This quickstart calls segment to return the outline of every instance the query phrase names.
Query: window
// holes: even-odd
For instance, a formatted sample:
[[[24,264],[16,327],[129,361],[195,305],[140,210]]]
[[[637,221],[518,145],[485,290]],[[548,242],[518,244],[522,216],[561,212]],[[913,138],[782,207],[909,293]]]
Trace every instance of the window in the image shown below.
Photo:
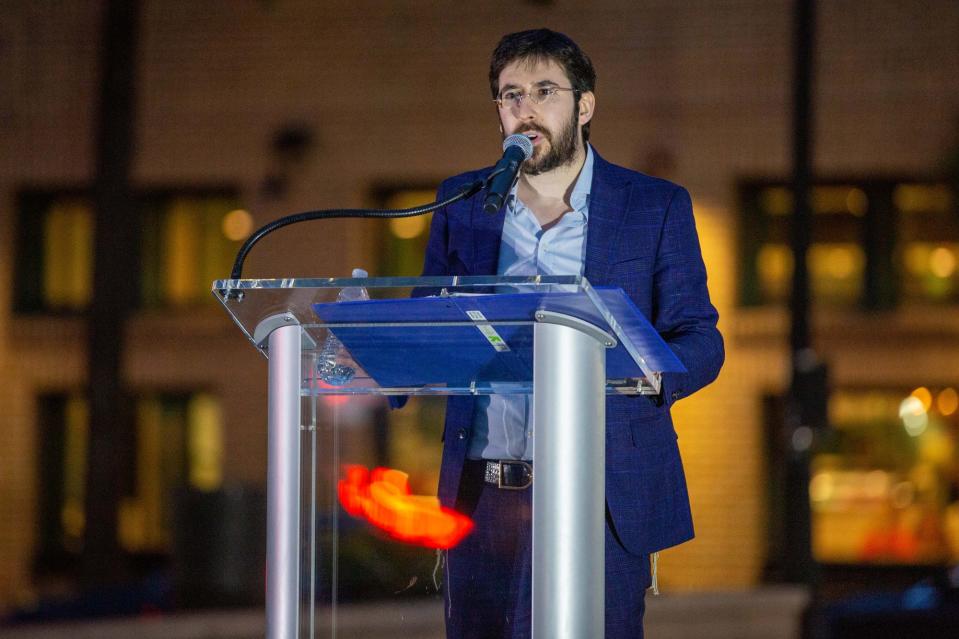
[[[186,306],[215,301],[210,292],[212,281],[229,277],[236,253],[242,242],[253,230],[251,215],[240,208],[236,199],[226,194],[206,194],[189,195],[156,195],[145,200],[143,214],[141,297],[144,307]]]
[[[959,302],[959,218],[952,193],[945,185],[915,181],[861,180],[818,184],[811,192],[813,215],[812,241],[807,256],[812,298],[824,307],[888,308],[904,303],[938,304]],[[744,307],[787,303],[790,293],[793,267],[790,240],[793,199],[791,191],[782,183],[752,182],[741,185],[740,198],[742,206],[741,229],[740,302]]]
[[[252,230],[252,218],[240,205],[230,190],[159,190],[141,193],[137,198],[140,227],[140,247],[133,247],[140,255],[139,283],[141,308],[181,307],[214,302],[210,292],[211,281],[228,276],[236,250]],[[15,271],[15,310],[20,313],[78,313],[86,309],[92,300],[94,233],[94,217],[89,196],[81,190],[23,192],[19,198]]]
[[[424,253],[429,233],[431,213],[414,217],[390,219],[382,236],[382,249],[379,254],[378,272],[386,276],[419,276],[422,271]],[[375,199],[385,208],[394,209],[409,208],[426,204],[434,201],[437,189],[426,187],[399,188],[383,189],[378,192]]]
[[[817,560],[826,563],[885,564],[931,564],[954,563],[959,557],[959,482],[956,475],[956,452],[959,441],[959,396],[954,386],[907,389],[872,388],[842,389],[831,395],[829,409],[832,428],[826,432],[812,460],[810,488],[813,550]]]
[[[896,252],[900,277],[899,287],[903,301],[926,301],[943,302],[959,300],[959,269],[956,264],[959,259],[959,211],[955,208],[951,192],[943,185],[903,183],[896,186],[893,195],[895,207],[898,212],[897,229],[898,246]]]
[[[170,525],[175,490],[184,487],[206,492],[218,489],[222,483],[223,425],[218,399],[206,393],[153,393],[140,396],[136,403],[136,458],[134,468],[134,490],[121,501],[119,515],[119,540],[125,551],[132,552],[168,553],[171,541]],[[40,437],[39,462],[39,565],[57,565],[57,558],[78,554],[81,548],[84,528],[84,502],[89,422],[88,401],[81,393],[55,393],[41,396],[38,401]]]
[[[75,312],[86,307],[92,299],[93,255],[93,218],[88,200],[81,191],[75,190],[53,194],[41,192],[24,193],[19,197],[15,270],[15,309],[21,312],[34,312],[42,310],[53,312]]]

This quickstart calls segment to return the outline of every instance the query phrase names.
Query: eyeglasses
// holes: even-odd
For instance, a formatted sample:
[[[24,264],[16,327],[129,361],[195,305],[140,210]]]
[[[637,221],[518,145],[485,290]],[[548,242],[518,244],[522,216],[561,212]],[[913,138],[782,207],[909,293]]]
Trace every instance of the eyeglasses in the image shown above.
[[[523,91],[518,89],[505,91],[497,98],[493,100],[501,109],[514,107],[519,108],[524,100],[528,98],[532,104],[541,105],[548,103],[557,92],[564,91],[570,91],[574,93],[574,97],[577,98],[581,91],[573,88],[566,88],[546,85],[533,88],[530,92]]]

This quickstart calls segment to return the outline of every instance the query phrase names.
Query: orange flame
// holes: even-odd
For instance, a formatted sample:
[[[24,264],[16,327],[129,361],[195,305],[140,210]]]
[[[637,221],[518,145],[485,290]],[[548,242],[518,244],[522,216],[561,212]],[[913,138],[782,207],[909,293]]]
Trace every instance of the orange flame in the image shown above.
[[[401,541],[433,548],[447,549],[453,547],[473,529],[473,522],[467,517],[451,509],[441,506],[437,497],[410,494],[407,473],[394,469],[379,467],[370,472],[362,465],[345,465],[345,478],[338,482],[338,494],[341,505],[352,516],[366,520]]]

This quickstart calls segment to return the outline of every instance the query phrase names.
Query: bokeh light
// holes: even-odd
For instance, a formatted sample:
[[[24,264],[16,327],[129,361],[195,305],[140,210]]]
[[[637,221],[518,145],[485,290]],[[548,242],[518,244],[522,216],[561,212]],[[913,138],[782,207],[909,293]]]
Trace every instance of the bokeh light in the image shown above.
[[[920,387],[911,392],[911,396],[919,400],[922,404],[923,412],[928,412],[931,408],[933,399],[932,394],[928,388],[924,387]]]
[[[412,217],[398,218],[394,218],[390,220],[390,230],[393,235],[400,239],[412,239],[424,234],[427,228],[427,217],[421,215]]]
[[[940,414],[944,416],[950,416],[956,412],[959,407],[959,395],[955,388],[947,387],[938,394],[936,401],[937,408]]]
[[[236,209],[225,214],[222,220],[221,227],[224,236],[232,241],[241,241],[247,238],[253,232],[253,220],[252,216],[248,211],[241,209]]]
[[[913,437],[917,437],[925,431],[928,425],[928,416],[925,408],[921,400],[914,395],[910,395],[901,402],[899,410],[899,415],[908,434]]]
[[[951,249],[941,246],[934,249],[929,256],[929,270],[936,276],[942,278],[947,278],[953,275],[956,269],[956,257]]]

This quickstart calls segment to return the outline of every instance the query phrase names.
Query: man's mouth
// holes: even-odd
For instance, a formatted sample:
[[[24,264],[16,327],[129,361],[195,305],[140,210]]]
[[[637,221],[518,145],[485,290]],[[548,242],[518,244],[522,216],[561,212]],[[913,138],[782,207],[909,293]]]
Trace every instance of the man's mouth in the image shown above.
[[[546,138],[542,134],[536,131],[528,130],[521,133],[526,136],[527,136],[534,145],[534,146],[542,142]]]

